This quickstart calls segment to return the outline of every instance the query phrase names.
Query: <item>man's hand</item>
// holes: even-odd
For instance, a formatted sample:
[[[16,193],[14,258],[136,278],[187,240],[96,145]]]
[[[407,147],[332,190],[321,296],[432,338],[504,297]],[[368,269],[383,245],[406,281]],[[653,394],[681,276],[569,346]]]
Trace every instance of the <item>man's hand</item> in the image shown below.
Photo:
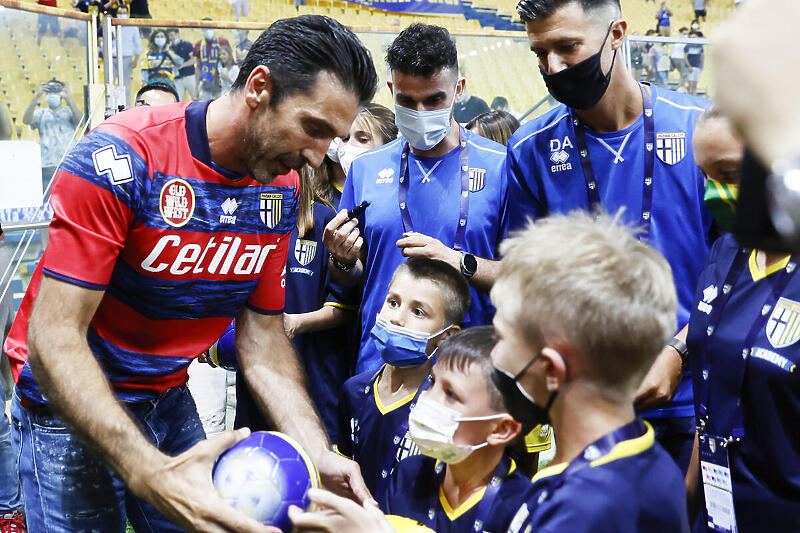
[[[69,86],[67,82],[62,82],[62,88],[60,94],[65,100],[67,99],[71,99],[71,95],[69,90]]]
[[[323,235],[323,242],[332,254],[340,261],[344,263],[351,264],[355,263],[360,257],[363,239],[357,227],[358,219],[347,220],[347,210],[343,208],[326,226]]]
[[[320,457],[315,458],[315,463],[319,472],[323,486],[329,490],[341,496],[352,499],[362,504],[373,499],[363,480],[359,465],[355,462],[327,449]]]
[[[657,407],[671,400],[677,389],[681,379],[682,363],[680,354],[671,346],[666,346],[659,355],[645,377],[636,394],[634,404],[637,410],[643,410]]]
[[[440,241],[432,237],[416,232],[408,232],[403,234],[403,238],[397,241],[396,245],[401,249],[403,257],[423,257],[443,261],[453,266],[456,270],[460,270],[461,264],[461,253],[453,249],[446,246]]]
[[[217,368],[217,366],[213,361],[210,356],[208,351],[206,351],[199,355],[197,358],[198,363],[208,364],[209,365],[213,368]]]
[[[309,492],[310,500],[321,508],[312,512],[304,512],[293,505],[289,510],[289,515],[298,532],[310,531],[332,533],[396,533],[376,504],[373,499],[368,500],[362,505],[328,492],[312,488]]]
[[[211,439],[200,442],[185,452],[175,457],[165,457],[161,464],[143,466],[135,477],[128,481],[128,486],[134,493],[150,502],[175,524],[190,532],[229,532],[266,533],[274,531],[231,507],[219,498],[212,482],[211,472],[216,459],[226,450],[249,435],[250,431],[245,428],[232,432],[225,432]]]

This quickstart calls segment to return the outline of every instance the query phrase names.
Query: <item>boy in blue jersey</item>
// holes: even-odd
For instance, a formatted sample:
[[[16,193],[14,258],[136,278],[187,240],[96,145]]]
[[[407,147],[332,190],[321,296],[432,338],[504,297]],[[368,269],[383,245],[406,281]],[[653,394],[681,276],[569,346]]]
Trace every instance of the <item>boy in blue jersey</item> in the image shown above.
[[[340,212],[326,228],[324,240],[334,259],[332,273],[353,285],[363,281],[361,348],[355,372],[375,372],[382,363],[379,351],[369,335],[393,271],[407,257],[423,257],[441,260],[460,270],[471,286],[472,304],[464,321],[465,327],[490,324],[494,311],[487,294],[498,267],[490,260],[497,257],[497,246],[506,233],[506,205],[507,189],[504,169],[505,147],[461,128],[453,117],[453,106],[464,92],[465,80],[458,75],[458,51],[446,29],[414,23],[398,35],[387,51],[387,62],[391,70],[391,80],[388,84],[394,99],[395,120],[402,138],[359,156],[354,160],[342,194]],[[371,202],[363,217],[349,221],[346,211],[366,201]]]
[[[512,458],[505,452],[506,446],[520,435],[521,427],[506,411],[500,392],[491,381],[492,367],[490,353],[498,338],[490,325],[465,330],[450,337],[441,344],[433,370],[431,387],[421,395],[409,418],[410,436],[423,453],[400,461],[391,477],[383,503],[385,513],[414,519],[439,533],[472,531],[505,532],[524,498],[524,493],[531,487],[530,479],[521,472]]]
[[[508,142],[509,222],[511,230],[521,227],[528,220],[579,209],[615,213],[624,208],[622,217],[628,224],[641,228],[639,238],[660,252],[671,265],[678,297],[678,328],[682,328],[688,320],[695,286],[708,252],[711,218],[703,204],[704,185],[702,175],[694,163],[691,146],[694,121],[706,106],[705,100],[637,82],[628,71],[620,52],[628,27],[617,0],[522,0],[517,8],[525,24],[532,51],[538,56],[541,75],[552,96],[563,104],[520,127]],[[692,440],[694,413],[689,373],[682,371],[682,359],[673,347],[665,347],[638,391],[636,406],[653,425],[658,438],[685,471],[688,465]]]
[[[379,371],[359,374],[346,381],[340,402],[339,452],[359,463],[365,482],[371,493],[380,499],[386,490],[386,484],[396,462],[411,454],[420,453],[408,436],[408,415],[420,392],[428,386],[433,354],[443,339],[460,330],[460,324],[469,306],[469,288],[462,275],[444,262],[423,258],[411,258],[397,268],[391,281],[381,310],[370,334],[377,344],[385,364]]]

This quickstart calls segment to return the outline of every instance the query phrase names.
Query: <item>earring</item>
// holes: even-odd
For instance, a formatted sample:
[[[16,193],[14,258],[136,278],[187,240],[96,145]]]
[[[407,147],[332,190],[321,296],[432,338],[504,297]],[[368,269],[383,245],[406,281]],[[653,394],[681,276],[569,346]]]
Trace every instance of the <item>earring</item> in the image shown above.
[[[546,384],[548,391],[552,391],[557,390],[559,386],[558,379],[554,377],[547,377],[546,380]]]

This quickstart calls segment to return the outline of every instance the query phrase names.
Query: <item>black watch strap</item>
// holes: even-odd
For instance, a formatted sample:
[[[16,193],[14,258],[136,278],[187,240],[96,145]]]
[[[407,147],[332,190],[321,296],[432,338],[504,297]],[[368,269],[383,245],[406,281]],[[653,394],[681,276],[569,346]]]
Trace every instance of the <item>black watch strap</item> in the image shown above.
[[[668,341],[667,345],[675,349],[679,354],[681,358],[682,364],[682,370],[687,370],[688,364],[688,346],[680,339],[675,337]]]

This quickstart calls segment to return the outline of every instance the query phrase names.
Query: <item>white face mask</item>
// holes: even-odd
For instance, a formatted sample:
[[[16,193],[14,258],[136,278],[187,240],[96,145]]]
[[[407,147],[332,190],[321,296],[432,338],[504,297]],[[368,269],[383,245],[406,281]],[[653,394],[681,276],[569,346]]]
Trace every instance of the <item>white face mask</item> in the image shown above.
[[[338,153],[339,146],[343,144],[342,139],[336,136],[331,142],[326,153],[327,157],[333,161],[337,163],[339,162],[339,158]]]
[[[57,94],[49,94],[45,97],[47,105],[51,108],[56,108],[61,106],[62,100],[61,95]]]
[[[430,150],[441,142],[449,133],[451,126],[452,107],[456,97],[448,108],[429,111],[418,111],[395,104],[395,123],[402,135],[412,147],[418,150]]]
[[[128,19],[129,17],[130,16],[126,13],[127,14],[119,14],[118,13],[117,18],[124,19]],[[113,36],[113,33],[112,34]]]
[[[363,146],[356,145],[352,145],[348,143],[341,143],[337,150],[338,161],[343,169],[345,176],[347,176],[353,161],[357,156],[368,151],[370,149]]]
[[[214,38],[215,33],[214,30],[205,30],[204,32],[204,36],[206,40],[213,40]]]
[[[480,417],[463,417],[456,411],[440,403],[430,399],[423,393],[410,413],[409,418],[409,432],[412,439],[424,455],[429,456],[448,464],[457,464],[466,459],[473,451],[488,446],[487,442],[476,445],[468,445],[458,444],[453,441],[453,437],[461,421],[485,421],[503,418],[506,414],[489,415]]]

